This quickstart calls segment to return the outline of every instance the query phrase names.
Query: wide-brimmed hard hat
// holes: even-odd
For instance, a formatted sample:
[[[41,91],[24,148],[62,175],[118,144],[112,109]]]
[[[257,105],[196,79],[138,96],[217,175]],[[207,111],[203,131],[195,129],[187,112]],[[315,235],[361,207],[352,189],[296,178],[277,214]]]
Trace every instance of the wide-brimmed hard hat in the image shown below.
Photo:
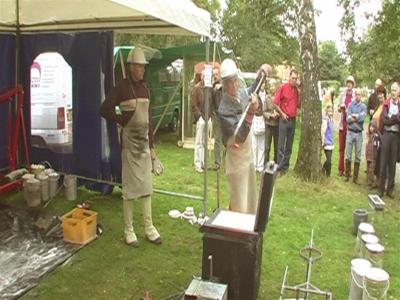
[[[136,47],[130,51],[128,55],[127,62],[129,64],[147,64],[149,63],[146,59],[144,52],[141,48],[137,48]]]
[[[224,79],[225,79],[239,75],[238,74],[238,69],[235,62],[231,59],[225,59],[221,64],[221,69],[220,67],[221,73],[221,78]]]
[[[352,82],[353,85],[355,85],[355,81],[354,77],[350,75],[350,76],[347,77],[346,82],[347,83],[348,82]]]

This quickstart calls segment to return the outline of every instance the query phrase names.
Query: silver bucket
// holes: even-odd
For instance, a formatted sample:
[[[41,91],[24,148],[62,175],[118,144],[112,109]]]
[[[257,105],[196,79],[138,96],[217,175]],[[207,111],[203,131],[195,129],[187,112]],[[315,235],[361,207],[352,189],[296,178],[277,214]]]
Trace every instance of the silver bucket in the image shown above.
[[[25,187],[27,180],[36,178],[34,174],[27,173],[22,176],[23,182],[23,190],[24,198],[27,203],[28,200],[27,191]]]
[[[77,177],[74,175],[65,175],[64,178],[65,196],[67,200],[72,201],[76,200],[77,198]]]
[[[363,289],[363,283],[364,277],[367,271],[371,268],[371,264],[368,260],[359,258],[356,258],[351,261],[350,291],[349,292],[349,300],[360,300],[362,299]]]
[[[360,258],[361,257],[365,259],[368,251],[366,247],[366,244],[375,244],[379,243],[379,239],[376,235],[372,234],[363,234],[361,237],[362,244],[361,242]]]
[[[50,196],[49,192],[49,177],[43,173],[39,175],[38,178],[40,182],[41,190],[41,197],[43,202],[47,201],[48,200]]]
[[[30,207],[35,207],[40,205],[41,203],[41,194],[40,181],[36,179],[28,179],[25,184],[24,187],[25,192],[26,190],[26,196],[27,206]]]
[[[363,291],[362,300],[387,300],[387,293],[389,289],[390,283],[390,277],[388,273],[382,269],[378,268],[370,268],[365,275],[363,282]]]
[[[359,224],[368,221],[368,211],[365,209],[357,209],[353,211],[353,231],[352,229],[353,235],[357,235],[358,229]]]
[[[369,260],[372,264],[373,267],[382,268],[383,262],[384,253],[385,247],[378,243],[375,244],[366,244],[365,246],[367,251],[366,252],[365,258]]]
[[[56,195],[58,188],[58,181],[60,176],[58,175],[60,174],[53,172],[55,173],[51,173],[47,176],[49,176],[49,189],[50,197],[52,198]]]
[[[374,234],[375,232],[375,230],[372,224],[362,222],[362,223],[359,224],[358,228],[357,239],[356,237],[355,256],[358,257],[362,257],[362,243],[361,236],[364,234]]]

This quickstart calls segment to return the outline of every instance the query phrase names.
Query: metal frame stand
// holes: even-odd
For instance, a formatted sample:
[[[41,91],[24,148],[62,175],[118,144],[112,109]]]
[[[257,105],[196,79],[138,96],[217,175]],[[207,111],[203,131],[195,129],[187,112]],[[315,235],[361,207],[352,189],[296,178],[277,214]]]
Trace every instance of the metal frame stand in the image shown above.
[[[293,286],[287,285],[288,270],[288,266],[286,266],[280,292],[280,300],[285,300],[284,295],[285,291],[290,291],[295,292],[295,300],[303,299],[305,300],[309,299],[309,295],[312,294],[320,296],[325,296],[325,300],[332,300],[332,293],[320,290],[320,289],[311,283],[311,270],[313,263],[317,261],[322,258],[322,253],[319,249],[315,248],[313,240],[314,230],[312,230],[310,242],[308,246],[300,250],[300,257],[307,261],[306,278],[306,282]]]
[[[30,167],[30,162],[26,130],[23,113],[23,90],[22,85],[19,84],[14,87],[7,90],[2,94],[0,96],[0,104],[5,103],[11,102],[15,96],[16,102],[16,116],[14,121],[12,110],[10,106],[7,125],[8,129],[7,136],[8,134],[8,153],[7,153],[9,165],[9,172],[16,170],[18,162],[19,148],[18,150],[19,142],[19,137],[20,129],[22,132],[23,144],[26,163],[29,169]],[[22,180],[15,180],[4,184],[0,186],[0,195],[16,189],[22,186]]]

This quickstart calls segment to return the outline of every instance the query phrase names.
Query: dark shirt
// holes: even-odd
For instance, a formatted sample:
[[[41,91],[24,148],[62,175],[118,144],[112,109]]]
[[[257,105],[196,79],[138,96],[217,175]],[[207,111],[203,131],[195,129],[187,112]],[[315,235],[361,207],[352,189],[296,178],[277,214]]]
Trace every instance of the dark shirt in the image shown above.
[[[115,108],[122,102],[130,99],[145,98],[150,99],[150,94],[147,85],[144,81],[133,81],[128,78],[126,78],[117,83],[112,89],[102,104],[100,108],[100,115],[106,119],[106,120],[115,122],[119,124],[123,127],[127,124],[134,113],[134,111],[123,111],[122,114],[116,114]],[[150,148],[153,148],[153,132],[151,119],[151,109],[149,104],[149,129],[148,127],[149,135],[149,142]]]
[[[200,80],[194,87],[191,94],[190,104],[191,108],[194,118],[194,123],[196,123],[200,118],[201,116],[204,120],[205,118],[204,95],[204,86],[202,82]]]
[[[371,110],[375,111],[379,104],[379,100],[377,95],[376,92],[373,92],[370,96],[368,100],[367,109],[368,109],[368,113],[372,119],[372,115],[370,114],[370,110]]]
[[[246,89],[240,88],[236,97],[232,97],[225,92],[223,93],[221,98],[221,102],[218,109],[217,115],[219,119],[221,125],[222,137],[222,141],[225,146],[227,145],[227,142],[230,136],[234,135],[234,134],[237,129],[237,134],[235,138],[235,143],[244,143],[250,131],[251,127],[251,123],[245,121],[238,127],[242,115],[246,109],[249,102],[249,95],[254,92],[258,84],[260,79],[258,78],[253,82],[252,86]]]
[[[389,97],[384,103],[382,111],[380,118],[381,118],[380,127],[381,125],[380,132],[383,133],[384,129],[386,130],[390,127],[394,125],[399,125],[400,127],[400,101],[397,102],[399,113],[395,115],[389,116],[389,112],[391,99]]]
[[[222,84],[218,83],[216,83],[213,88],[212,92],[211,107],[211,112],[215,114],[218,112],[218,109],[221,102],[222,94],[223,91]]]

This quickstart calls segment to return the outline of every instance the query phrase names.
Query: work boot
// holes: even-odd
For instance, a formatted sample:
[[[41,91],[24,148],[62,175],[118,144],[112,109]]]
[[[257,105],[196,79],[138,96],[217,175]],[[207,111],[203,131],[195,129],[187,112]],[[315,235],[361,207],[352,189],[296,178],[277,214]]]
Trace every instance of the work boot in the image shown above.
[[[360,164],[359,162],[355,162],[354,164],[353,179],[353,183],[358,184],[358,180],[359,170]]]
[[[345,166],[345,181],[348,182],[350,177],[351,169],[351,161],[347,161],[346,159]]]
[[[154,226],[152,222],[151,198],[150,196],[149,196],[148,196],[141,199],[142,207],[143,218],[144,220],[145,232],[146,238],[151,242],[155,244],[161,244],[162,240],[160,235],[156,228]]]
[[[124,229],[125,243],[130,246],[135,247],[139,247],[139,243],[133,227],[133,201],[131,200],[123,200],[123,207],[124,225]]]

